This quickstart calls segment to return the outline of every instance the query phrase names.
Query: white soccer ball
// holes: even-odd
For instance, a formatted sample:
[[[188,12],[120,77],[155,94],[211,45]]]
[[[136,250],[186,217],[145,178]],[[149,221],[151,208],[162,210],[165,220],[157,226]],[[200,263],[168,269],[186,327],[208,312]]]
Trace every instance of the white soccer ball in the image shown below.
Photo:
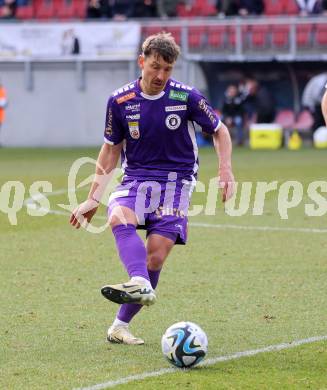
[[[164,355],[170,363],[180,368],[188,368],[194,366],[204,359],[207,352],[208,342],[206,334],[197,324],[190,322],[178,322],[168,328],[162,337],[161,343],[162,345],[162,351]]]

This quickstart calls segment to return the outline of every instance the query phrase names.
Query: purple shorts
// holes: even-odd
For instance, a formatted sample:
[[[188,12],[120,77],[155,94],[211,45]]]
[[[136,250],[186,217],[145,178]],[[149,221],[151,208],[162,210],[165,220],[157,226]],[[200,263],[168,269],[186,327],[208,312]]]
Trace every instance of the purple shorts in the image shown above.
[[[185,244],[187,240],[187,228],[188,222],[187,213],[190,202],[191,195],[195,185],[195,181],[189,181],[185,180],[179,181],[170,181],[160,182],[152,180],[147,181],[135,179],[126,176],[121,184],[117,186],[113,193],[110,196],[108,204],[108,215],[110,216],[112,210],[118,206],[128,207],[134,211],[138,220],[138,229],[145,229],[147,232],[147,237],[151,234],[158,234],[171,239],[177,244]]]

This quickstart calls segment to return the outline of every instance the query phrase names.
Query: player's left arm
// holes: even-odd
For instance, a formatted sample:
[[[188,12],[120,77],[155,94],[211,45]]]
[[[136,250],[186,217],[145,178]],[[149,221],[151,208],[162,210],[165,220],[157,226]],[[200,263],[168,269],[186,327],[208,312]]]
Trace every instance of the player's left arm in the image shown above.
[[[219,163],[218,176],[219,186],[222,190],[222,201],[224,202],[231,198],[234,192],[235,182],[232,170],[232,143],[231,139],[230,134],[226,126],[221,122],[217,131],[213,135],[213,139],[214,147],[216,151]]]
[[[326,127],[327,125],[327,89],[326,89],[322,99],[321,106],[322,113],[325,121]]]

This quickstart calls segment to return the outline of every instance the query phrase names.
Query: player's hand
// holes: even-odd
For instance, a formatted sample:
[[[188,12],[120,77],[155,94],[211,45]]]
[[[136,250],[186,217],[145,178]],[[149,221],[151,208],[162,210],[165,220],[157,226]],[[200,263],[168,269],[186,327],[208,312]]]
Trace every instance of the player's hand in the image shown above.
[[[218,179],[218,185],[221,190],[222,200],[224,203],[228,200],[233,196],[235,188],[235,180],[232,172],[231,169],[221,169],[219,170]]]
[[[87,200],[79,205],[72,213],[70,217],[70,224],[76,228],[77,229],[79,229],[82,224],[83,224],[87,225],[91,220],[96,212],[99,205],[99,203],[95,200],[91,199],[87,199]]]

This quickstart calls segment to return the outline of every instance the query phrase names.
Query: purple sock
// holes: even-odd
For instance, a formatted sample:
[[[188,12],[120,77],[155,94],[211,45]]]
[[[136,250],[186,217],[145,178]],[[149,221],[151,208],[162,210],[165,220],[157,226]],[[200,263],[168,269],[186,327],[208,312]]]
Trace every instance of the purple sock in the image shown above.
[[[139,312],[142,307],[142,305],[136,304],[124,304],[120,306],[120,307],[117,314],[117,318],[122,321],[129,323],[135,315]],[[153,289],[155,289],[158,283],[161,270],[156,271],[148,270],[148,272],[151,284]]]
[[[146,251],[145,246],[142,240],[136,232],[136,227],[130,223],[126,225],[118,225],[112,228],[113,233],[116,241],[116,245],[121,259],[130,277],[139,276],[149,280],[149,277],[146,265]]]

